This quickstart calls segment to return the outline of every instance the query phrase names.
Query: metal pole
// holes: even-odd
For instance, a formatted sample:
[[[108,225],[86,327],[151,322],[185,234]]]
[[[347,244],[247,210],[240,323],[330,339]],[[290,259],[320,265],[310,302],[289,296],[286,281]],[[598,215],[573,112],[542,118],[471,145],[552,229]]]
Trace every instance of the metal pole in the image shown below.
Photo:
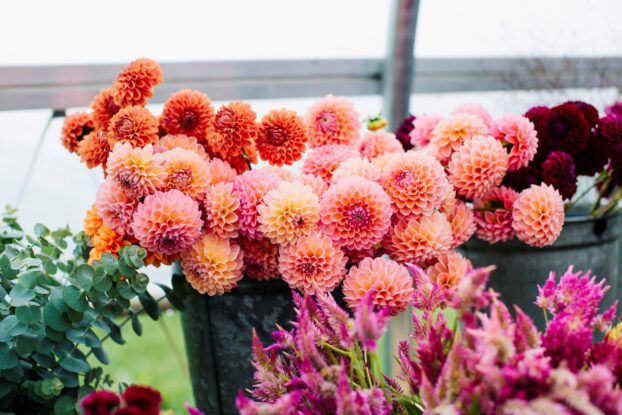
[[[390,25],[389,43],[383,79],[384,113],[388,120],[390,131],[395,131],[402,119],[409,115],[410,97],[412,89],[414,62],[414,44],[420,0],[393,0],[393,7]]]

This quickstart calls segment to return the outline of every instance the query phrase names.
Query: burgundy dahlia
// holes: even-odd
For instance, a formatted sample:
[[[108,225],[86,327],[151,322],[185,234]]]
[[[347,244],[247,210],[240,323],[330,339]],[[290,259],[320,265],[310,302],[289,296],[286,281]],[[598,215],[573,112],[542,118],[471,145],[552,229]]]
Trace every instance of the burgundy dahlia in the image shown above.
[[[533,123],[537,133],[538,139],[538,148],[533,162],[539,164],[545,159],[550,150],[546,146],[547,142],[544,138],[545,132],[546,121],[550,112],[549,108],[545,106],[534,106],[527,111],[524,115],[527,118]]]
[[[590,128],[594,128],[599,120],[599,114],[597,109],[592,105],[588,103],[581,101],[570,101],[565,104],[572,104],[576,105],[579,110],[584,116]]]
[[[592,132],[587,148],[574,156],[574,160],[576,167],[577,175],[593,176],[594,175],[601,172],[606,166],[609,156],[608,146],[606,140],[601,135],[596,132]]]
[[[120,404],[120,399],[115,393],[103,390],[91,393],[82,400],[81,405],[85,415],[110,415],[113,410]]]
[[[603,138],[606,142],[608,150],[608,155],[613,159],[615,155],[622,155],[622,118],[610,115],[608,115],[600,119],[598,127],[598,135]]]
[[[545,183],[551,185],[558,190],[564,199],[570,200],[577,190],[577,178],[576,167],[572,158],[568,153],[561,151],[555,151],[550,153],[546,160],[542,165],[542,175]]]
[[[605,108],[605,111],[607,115],[617,117],[622,117],[622,101],[618,101],[612,105]]]
[[[578,153],[587,147],[590,137],[590,127],[583,114],[575,103],[565,103],[552,108],[542,121],[543,123],[543,131],[538,130],[539,142],[546,149],[553,151],[561,150],[573,155]]]
[[[122,397],[126,404],[126,406],[140,410],[140,415],[158,415],[160,411],[160,406],[162,402],[162,396],[158,391],[150,387],[142,386],[129,386],[123,393]]]
[[[501,184],[518,192],[528,188],[535,184],[540,184],[542,177],[542,173],[540,168],[532,163],[527,166],[513,171],[508,171]]]
[[[414,127],[413,123],[416,118],[414,115],[410,115],[404,118],[398,127],[395,132],[396,137],[400,142],[406,151],[412,148],[413,146],[411,142],[410,134]]]

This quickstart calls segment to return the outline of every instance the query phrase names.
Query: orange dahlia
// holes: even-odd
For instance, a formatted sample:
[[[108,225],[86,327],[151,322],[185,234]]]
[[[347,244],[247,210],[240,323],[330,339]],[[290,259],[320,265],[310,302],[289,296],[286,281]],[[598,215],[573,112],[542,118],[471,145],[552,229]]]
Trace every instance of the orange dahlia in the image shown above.
[[[312,232],[298,239],[296,243],[281,247],[279,259],[279,271],[284,281],[288,283],[292,288],[297,289],[306,294],[313,294],[331,291],[341,283],[346,271],[345,267],[347,259],[339,248],[335,247],[330,239],[319,232]]]
[[[427,268],[426,272],[431,280],[448,289],[453,289],[459,284],[462,278],[472,267],[471,262],[455,251],[450,251],[444,254],[439,255],[437,263]]]
[[[233,183],[237,176],[237,172],[226,162],[218,158],[214,158],[209,161],[208,165],[212,184],[216,184],[222,182]]]
[[[533,246],[540,247],[551,245],[558,237],[561,232],[563,226],[565,215],[562,197],[558,191],[553,187],[545,184],[533,185],[529,188],[522,191],[514,203],[513,210],[513,220],[512,225],[518,238],[522,241]]]
[[[98,213],[105,224],[119,234],[128,235],[132,235],[131,225],[137,205],[137,200],[127,195],[124,191],[112,178],[108,177],[100,186],[97,191],[95,203]]]
[[[237,240],[244,253],[244,274],[252,278],[260,280],[266,280],[278,278],[280,275],[278,269],[278,245],[273,244],[267,239],[250,239],[241,237]]]
[[[499,141],[490,136],[477,136],[466,142],[452,155],[448,165],[449,179],[455,188],[458,195],[471,199],[484,196],[493,188],[500,185],[508,169],[508,154]]]
[[[208,125],[206,132],[206,140],[212,152],[219,154],[223,159],[239,156],[253,148],[253,142],[257,138],[258,128],[256,121],[256,114],[248,103],[241,101],[235,101],[221,107],[216,114],[213,122]]]
[[[343,287],[344,298],[350,308],[354,310],[371,289],[375,291],[373,302],[375,309],[389,308],[392,316],[404,312],[411,303],[414,295],[413,280],[406,268],[393,260],[381,258],[366,258],[361,261],[358,266],[353,266],[344,280]]]
[[[361,177],[372,181],[379,182],[381,177],[381,172],[380,168],[368,160],[366,159],[352,158],[346,160],[340,164],[338,168],[334,170],[332,177],[332,181],[335,182],[346,177],[355,176]]]
[[[447,214],[447,218],[451,226],[453,235],[453,241],[451,245],[451,249],[457,247],[469,240],[474,233],[476,228],[475,224],[473,211],[461,200],[456,200],[455,206],[451,212]]]
[[[130,245],[130,242],[124,239],[123,235],[117,233],[105,225],[102,225],[93,237],[93,248],[90,253],[89,260],[89,264],[96,260],[100,262],[103,253],[107,252],[113,254],[117,254],[122,247],[125,246]]]
[[[358,142],[356,146],[362,157],[371,160],[380,155],[387,153],[404,153],[404,148],[396,137],[395,134],[384,131],[376,131],[365,134]]]
[[[105,165],[110,151],[110,149],[106,133],[102,131],[94,131],[88,135],[81,141],[79,143],[77,153],[79,154],[81,161],[85,163],[87,167],[91,169],[100,165]]]
[[[134,234],[141,246],[151,251],[168,255],[172,255],[182,252],[191,246],[201,236],[202,221],[198,203],[180,191],[175,189],[164,192],[158,192],[147,196],[134,213],[132,227]]]
[[[94,124],[91,115],[83,112],[79,112],[68,115],[65,117],[61,133],[62,143],[64,147],[72,153],[77,153],[79,142],[89,134],[94,131]]]
[[[238,236],[239,220],[238,212],[240,205],[240,200],[238,195],[234,192],[232,183],[222,182],[209,187],[205,198],[202,203],[205,213],[205,227],[208,232],[222,238],[234,238]]]
[[[175,148],[160,154],[164,160],[164,170],[166,175],[162,189],[168,190],[172,189],[176,189],[196,199],[201,198],[206,191],[211,182],[208,162],[203,158],[193,151],[180,148]]]
[[[172,255],[166,255],[161,253],[157,253],[149,251],[147,251],[147,255],[144,260],[144,264],[156,267],[160,267],[160,265],[171,265],[176,262],[180,259],[180,254]]]
[[[112,88],[101,90],[91,103],[90,106],[93,111],[92,116],[95,127],[102,130],[107,130],[109,122],[114,115],[122,108],[116,104],[112,96]]]
[[[195,137],[191,137],[181,134],[167,134],[169,135],[162,136],[154,146],[154,151],[158,152],[162,152],[176,148],[181,148],[187,150],[193,151],[205,160],[209,160],[209,156],[204,147],[199,143]]]
[[[106,171],[108,176],[129,196],[138,199],[152,193],[158,188],[163,187],[166,179],[166,173],[164,169],[164,160],[160,154],[153,154],[153,148],[151,143],[143,148],[134,148],[128,143],[117,143],[108,158]]]
[[[450,224],[442,213],[436,212],[429,216],[424,216],[407,220],[401,220],[396,223],[390,236],[387,248],[391,257],[396,260],[402,263],[413,263],[419,266],[425,266],[432,262],[440,255],[447,252],[451,247],[453,239],[452,229]]]
[[[113,116],[108,125],[108,138],[111,148],[117,143],[128,143],[135,147],[143,147],[148,144],[152,144],[158,141],[159,137],[158,132],[158,124],[157,120],[146,108],[139,106],[130,106],[121,109],[118,113]]]
[[[436,148],[437,152],[442,159],[448,159],[454,151],[455,151],[465,142],[469,140],[474,136],[487,134],[487,128],[484,122],[479,116],[466,113],[462,113],[454,115],[447,119],[439,121],[433,130],[430,139],[430,143]]]
[[[310,145],[313,148],[331,144],[340,144],[351,145],[358,139],[360,127],[359,115],[355,110],[353,104],[345,98],[329,95],[317,101],[307,112],[305,119],[309,135]]]
[[[263,233],[259,230],[260,224],[258,220],[259,214],[257,207],[263,203],[263,198],[268,192],[277,187],[281,180],[277,175],[265,170],[250,170],[236,177],[233,186],[233,190],[240,196],[240,209],[239,213],[240,221],[240,233],[252,239],[260,239],[264,237]]]
[[[260,231],[274,244],[289,244],[294,242],[316,228],[318,223],[320,206],[318,197],[310,187],[299,183],[282,181],[279,185],[264,196],[263,203],[257,206],[259,226]]]
[[[305,158],[301,171],[305,174],[313,175],[321,178],[329,184],[332,179],[333,171],[344,161],[350,158],[359,158],[359,153],[353,147],[342,145],[331,144],[316,148]]]
[[[320,212],[322,230],[328,236],[339,246],[354,250],[368,249],[380,242],[390,227],[392,213],[390,200],[379,184],[357,176],[353,176],[342,179],[329,187],[322,198]]]
[[[257,163],[256,155],[256,151],[254,147],[250,150],[254,152],[252,158],[245,154],[240,154],[242,155],[227,158],[224,160],[235,170],[236,174],[241,174],[247,171],[251,170],[251,163]]]
[[[284,165],[290,165],[294,162],[301,159],[306,149],[306,143],[308,139],[303,119],[293,111],[285,109],[271,111],[263,117],[260,123],[256,144],[260,157],[272,165],[280,166]]]
[[[197,138],[200,141],[205,141],[207,129],[214,120],[214,110],[211,101],[207,95],[200,92],[188,89],[184,89],[171,95],[165,103],[163,109],[160,121],[163,128],[169,134],[183,134]]]
[[[442,165],[436,160],[430,156],[413,151],[395,156],[384,169],[381,182],[385,191],[391,199],[395,211],[404,217],[408,216],[429,215],[435,210],[439,208],[445,197],[448,185],[446,176]]]
[[[122,107],[134,105],[145,105],[148,99],[153,96],[153,88],[163,82],[163,73],[158,63],[148,58],[142,58],[131,62],[123,68],[113,83],[111,91],[112,96],[116,104]]]
[[[92,237],[96,234],[99,229],[103,224],[103,221],[97,210],[97,206],[94,204],[86,211],[86,216],[84,220],[84,230],[85,234]]]
[[[207,294],[211,296],[227,293],[237,286],[237,282],[242,278],[243,260],[243,253],[239,246],[231,240],[207,234],[182,254],[182,265],[186,278],[193,288],[202,294]]]

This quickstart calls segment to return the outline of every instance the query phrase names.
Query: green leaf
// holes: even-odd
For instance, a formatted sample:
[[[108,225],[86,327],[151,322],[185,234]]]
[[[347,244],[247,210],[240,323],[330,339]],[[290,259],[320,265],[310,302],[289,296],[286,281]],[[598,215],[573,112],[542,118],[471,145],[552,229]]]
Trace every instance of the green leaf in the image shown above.
[[[11,298],[10,304],[16,307],[26,305],[28,305],[29,301],[33,299],[37,295],[34,291],[19,284],[16,284],[11,290],[9,294]]]
[[[159,318],[160,314],[159,306],[153,297],[147,292],[139,295],[139,300],[143,307],[145,311],[153,320],[157,320]]]
[[[71,329],[66,332],[66,338],[75,343],[80,343],[92,348],[95,347],[101,347],[101,341],[94,332],[90,329]]]
[[[130,277],[135,274],[136,271],[134,267],[128,263],[125,259],[120,259],[118,262],[118,267],[121,274],[127,277]]]
[[[17,355],[14,350],[10,348],[7,344],[1,343],[0,346],[0,370],[10,369],[18,365],[18,359]]]
[[[184,309],[184,303],[182,299],[169,287],[165,285],[161,284],[157,284],[164,292],[166,297],[173,306],[177,309],[181,311],[185,310]]]
[[[15,316],[20,323],[27,325],[31,325],[39,323],[41,320],[41,310],[39,306],[32,305],[30,306],[21,306],[16,308]]]
[[[127,281],[120,281],[117,285],[117,290],[120,295],[124,298],[129,300],[135,297],[137,295],[136,294],[132,288],[128,283]]]
[[[107,292],[112,286],[112,279],[107,273],[96,272],[94,276],[93,286],[97,291],[102,292]]]
[[[64,385],[60,379],[56,377],[51,378],[43,380],[41,386],[43,393],[49,396],[59,396],[63,389]]]
[[[137,335],[141,336],[143,332],[143,328],[142,324],[139,319],[137,314],[131,311],[130,310],[131,322],[132,328]]]
[[[51,275],[57,274],[58,268],[54,262],[48,261],[43,264],[45,272]]]
[[[49,299],[51,303],[57,310],[62,311],[67,311],[67,305],[63,297],[63,286],[58,286],[54,287],[50,293]]]
[[[39,279],[43,274],[39,271],[33,270],[35,271],[29,271],[19,274],[19,285],[20,285],[29,289],[33,289],[38,283]]]
[[[10,261],[7,255],[3,255],[1,256],[0,257],[0,271],[2,274],[3,279],[11,280],[15,278],[18,273],[16,270],[12,269],[10,265]]]
[[[42,337],[36,347],[37,352],[46,354],[47,353],[51,353],[54,349],[54,344],[51,340],[46,337],[43,338]]]
[[[14,315],[9,315],[3,319],[0,323],[0,332],[3,337],[6,336],[12,337],[21,335],[27,333],[27,326],[19,322],[18,318]]]
[[[76,311],[81,312],[85,311],[89,306],[88,302],[83,291],[76,287],[72,286],[65,286],[63,289],[63,298],[67,305],[72,309]]]
[[[107,273],[111,275],[115,275],[117,272],[117,260],[113,255],[108,252],[105,252],[102,256],[101,262],[102,266],[106,272]]]
[[[125,344],[125,340],[123,339],[121,331],[119,326],[112,320],[108,318],[104,318],[104,320],[110,329],[110,334],[109,332],[110,337],[115,343],[120,344],[120,345]]]
[[[86,264],[81,264],[77,269],[76,267],[75,273],[76,277],[81,288],[87,291],[91,289],[92,285],[93,285],[94,271],[92,267]]]
[[[34,232],[37,237],[43,237],[49,235],[50,231],[48,228],[43,225],[38,223],[39,224],[36,224],[34,228]]]
[[[0,399],[3,398],[8,395],[11,391],[12,387],[10,383],[6,382],[0,382]]]
[[[103,364],[107,365],[110,362],[107,354],[103,348],[92,348],[93,355]]]
[[[69,355],[60,360],[59,364],[62,368],[70,372],[75,373],[85,373],[90,370],[90,366],[85,360],[81,359]]]
[[[43,318],[46,325],[57,331],[64,331],[71,327],[71,323],[66,314],[60,311],[50,303],[49,303],[44,306],[43,311]]]
[[[72,415],[76,413],[75,408],[76,400],[73,396],[65,395],[56,400],[54,407],[54,414],[59,415]]]
[[[80,382],[79,383],[78,374],[74,373],[58,367],[54,372],[59,377],[66,387],[71,388],[78,387]]]
[[[51,354],[39,353],[38,353],[33,356],[33,360],[40,366],[45,369],[49,369],[54,367],[56,365],[56,361],[55,360]]]
[[[17,353],[23,356],[28,355],[35,351],[39,338],[31,335],[26,334],[17,337],[16,344],[15,348],[16,348]]]

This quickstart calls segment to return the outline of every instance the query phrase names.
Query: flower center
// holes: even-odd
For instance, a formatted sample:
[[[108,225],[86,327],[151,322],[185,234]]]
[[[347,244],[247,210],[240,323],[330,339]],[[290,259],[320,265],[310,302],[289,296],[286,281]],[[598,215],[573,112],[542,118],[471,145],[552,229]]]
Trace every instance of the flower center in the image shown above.
[[[130,118],[126,117],[121,120],[117,123],[116,133],[121,136],[126,136],[131,134],[134,130],[134,121]]]
[[[180,120],[180,123],[183,129],[188,130],[192,130],[197,126],[199,119],[198,115],[193,111],[187,110],[182,113]]]
[[[309,276],[314,275],[317,269],[317,266],[312,262],[306,261],[298,265],[298,271],[302,274]]]
[[[414,178],[413,174],[409,171],[401,171],[396,175],[395,179],[398,186],[402,187],[406,187],[410,186],[413,182]]]
[[[229,108],[220,110],[216,117],[215,125],[217,129],[223,130],[231,127],[231,125],[233,122],[233,112]]]
[[[347,207],[345,211],[345,217],[347,222],[351,227],[356,228],[364,228],[368,226],[371,218],[370,211],[367,205],[361,202],[355,202]]]
[[[136,176],[130,173],[124,172],[122,172],[117,175],[117,181],[121,187],[122,187],[131,191],[135,190],[138,186],[139,180]]]
[[[177,238],[172,237],[168,236],[163,236],[160,241],[160,242],[164,247],[169,248],[173,247],[178,243]]]
[[[316,120],[317,128],[323,133],[336,131],[338,128],[338,121],[336,116],[333,112],[325,111],[317,116]]]
[[[557,136],[562,136],[566,135],[567,129],[566,123],[562,121],[556,121],[553,126],[553,130]]]
[[[192,179],[192,174],[190,170],[184,168],[173,171],[175,172],[170,173],[167,180],[171,188],[175,188],[179,190],[183,190],[191,183]]]
[[[287,139],[287,133],[282,128],[276,127],[272,127],[267,132],[267,139],[269,143],[275,146],[279,146],[285,143]]]

